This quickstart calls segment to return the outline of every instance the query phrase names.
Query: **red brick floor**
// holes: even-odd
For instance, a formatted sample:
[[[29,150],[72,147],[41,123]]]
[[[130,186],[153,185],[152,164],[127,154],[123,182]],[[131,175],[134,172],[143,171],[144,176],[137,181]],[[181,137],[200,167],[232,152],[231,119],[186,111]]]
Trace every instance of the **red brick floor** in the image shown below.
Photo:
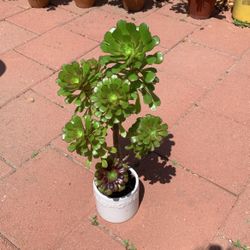
[[[162,7],[154,6],[145,11],[129,15],[122,7],[105,4],[88,9],[78,9],[72,1],[63,4],[58,0],[53,0],[53,5],[48,9],[31,9],[27,0],[4,1],[0,1],[0,60],[1,64],[0,79],[0,250],[115,250],[124,249],[123,240],[129,240],[140,250],[224,250],[233,249],[232,241],[240,240],[243,245],[250,245],[250,67],[250,29],[242,29],[233,25],[228,11],[207,20],[195,20],[186,15],[186,2],[182,0],[162,3]],[[121,18],[139,23],[146,22],[150,27],[151,32],[161,38],[161,49],[165,54],[165,60],[159,67],[160,82],[157,87],[157,92],[161,99],[162,105],[153,113],[161,116],[163,120],[169,124],[170,135],[160,148],[141,161],[137,169],[142,183],[142,201],[138,213],[129,221],[122,224],[113,224],[105,222],[97,215],[99,226],[91,225],[89,218],[97,214],[92,193],[93,168],[85,169],[84,159],[77,155],[67,152],[66,146],[61,139],[61,129],[72,114],[73,108],[65,103],[56,93],[58,89],[55,82],[61,65],[74,60],[99,56],[101,52],[98,46],[105,32],[113,26]],[[132,117],[124,126],[131,125],[136,117]],[[153,112],[144,107],[142,113]]]

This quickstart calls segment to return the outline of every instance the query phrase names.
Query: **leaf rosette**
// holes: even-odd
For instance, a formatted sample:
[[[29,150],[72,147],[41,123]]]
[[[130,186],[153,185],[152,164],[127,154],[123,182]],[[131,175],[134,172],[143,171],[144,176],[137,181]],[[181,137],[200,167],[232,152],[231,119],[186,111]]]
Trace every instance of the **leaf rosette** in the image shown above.
[[[117,24],[115,28],[112,29],[105,34],[103,42],[101,44],[101,49],[110,55],[100,56],[100,63],[106,67],[106,75],[110,76],[113,74],[117,74],[123,77],[125,76],[131,83],[133,90],[139,90],[143,97],[144,103],[149,105],[150,108],[154,109],[160,105],[160,100],[153,92],[155,88],[154,85],[159,82],[159,80],[156,75],[157,70],[152,67],[148,67],[148,65],[159,64],[163,61],[163,55],[160,51],[150,55],[146,54],[158,45],[160,41],[158,36],[152,36],[147,25],[143,23],[138,26],[132,23],[129,23],[121,19]]]
[[[91,117],[87,115],[83,118],[76,115],[74,115],[71,119],[65,126],[63,130],[63,140],[69,143],[68,150],[71,152],[75,151],[79,154],[88,157],[88,161],[92,162],[92,158],[101,158],[107,156],[108,148],[106,142],[107,128],[103,127],[101,123],[92,119]]]
[[[74,102],[78,106],[77,111],[82,112],[84,108],[88,108],[90,105],[90,98],[89,98],[92,93],[93,89],[96,85],[100,76],[100,64],[94,59],[90,59],[86,61],[84,60],[79,63],[77,62],[73,62],[70,64],[63,65],[61,71],[59,72],[57,82],[60,87],[59,92],[58,90],[58,95],[65,96],[65,102],[70,103]]]
[[[137,118],[136,122],[135,122],[129,130],[128,133],[131,143],[130,145],[125,148],[129,150],[131,149],[134,151],[136,158],[142,159],[140,158],[145,155],[159,147],[162,141],[162,139],[168,135],[168,128],[167,124],[163,123],[160,117],[154,116],[149,114],[144,117]]]
[[[96,116],[100,118],[101,121],[106,123],[111,126],[115,124],[123,122],[125,119],[127,117],[135,112],[135,106],[132,102],[137,97],[135,93],[131,93],[130,86],[130,82],[127,80],[122,80],[115,75],[109,78],[104,78],[102,82],[99,82],[95,88],[92,97],[91,95],[91,100],[93,104],[93,112]]]
[[[96,185],[100,192],[106,195],[110,195],[115,192],[120,192],[124,190],[128,181],[128,170],[129,168],[127,164],[115,162],[111,157],[107,161],[107,166],[105,169],[102,164],[103,163],[97,163],[96,166],[95,176],[94,180]]]
[[[143,23],[138,26],[132,23],[129,23],[123,20],[117,22],[116,27],[112,29],[105,34],[103,42],[101,44],[101,49],[110,55],[102,57],[102,61],[104,64],[112,62],[115,63],[124,63],[124,61],[126,66],[133,64],[136,68],[140,68],[145,57],[147,52],[152,50],[155,46],[159,44],[159,36],[152,36],[147,25]],[[148,59],[150,63],[160,63],[160,59],[159,54],[154,56],[150,56]],[[122,68],[125,67],[120,65],[116,65]]]

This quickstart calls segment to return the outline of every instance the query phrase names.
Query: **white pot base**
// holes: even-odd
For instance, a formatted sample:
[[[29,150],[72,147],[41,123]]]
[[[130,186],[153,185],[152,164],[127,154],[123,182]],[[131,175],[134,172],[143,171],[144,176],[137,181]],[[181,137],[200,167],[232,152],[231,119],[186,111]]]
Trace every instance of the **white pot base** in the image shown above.
[[[132,192],[131,192],[125,196],[118,198],[110,198],[101,193],[100,193],[95,184],[93,180],[93,190],[96,202],[96,207],[99,214],[104,220],[114,223],[120,223],[124,222],[128,220],[134,216],[138,210],[139,206],[139,179],[137,173],[131,167],[130,169],[131,173],[135,178],[135,186]]]

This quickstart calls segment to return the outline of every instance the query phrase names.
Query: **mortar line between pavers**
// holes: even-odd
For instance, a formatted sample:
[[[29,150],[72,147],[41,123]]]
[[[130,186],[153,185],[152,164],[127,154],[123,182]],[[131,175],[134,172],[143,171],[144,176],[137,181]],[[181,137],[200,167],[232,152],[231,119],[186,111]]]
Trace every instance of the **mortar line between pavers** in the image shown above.
[[[184,17],[180,17],[170,16],[169,14],[165,14],[161,12],[158,13],[158,14],[172,19],[175,20],[182,22],[183,22],[194,25],[194,26],[201,27],[205,25],[206,26],[207,24],[206,23],[202,23],[200,24],[192,22],[186,19],[189,17],[188,14]]]
[[[7,243],[5,244],[9,246],[14,250],[21,250],[21,248],[19,248],[10,240],[2,233],[0,231],[0,238],[4,241],[2,242]]]
[[[63,244],[64,240],[65,239],[73,233],[79,228],[80,228],[82,224],[81,224],[84,219],[86,219],[88,214],[95,208],[94,205],[90,205],[90,207],[87,211],[83,213],[82,217],[72,225],[72,228],[71,228],[63,234],[59,236],[61,237],[60,238],[64,237],[63,238],[62,240],[60,239],[56,240],[56,241],[53,245],[52,247],[54,247],[51,249],[56,250],[60,250],[61,248],[59,247]]]
[[[50,99],[42,94],[38,92],[32,88],[30,89],[29,90],[40,97],[44,99],[52,104],[53,104],[59,107],[63,110],[68,113],[72,113],[70,111],[65,108],[65,107],[54,101]]]
[[[41,147],[37,149],[35,149],[33,150],[31,155],[32,156],[30,156],[22,161],[18,167],[19,168],[23,167],[23,165],[24,165],[31,160],[35,158],[41,153],[44,152],[50,148],[51,148],[50,145],[51,142],[57,138],[58,138],[59,135],[56,135],[56,136],[52,138],[49,142],[45,144]],[[35,156],[32,155],[34,152],[35,154]]]
[[[23,45],[19,46],[18,46],[13,49],[14,51],[27,58],[47,68],[55,73],[59,71],[64,63],[62,63],[62,65],[58,68],[52,68],[49,66],[38,61],[33,58],[26,55],[19,51],[18,52],[18,47],[20,47]],[[70,62],[72,62],[78,59],[83,55],[89,53],[93,50],[97,48],[99,45],[99,41],[98,44],[93,47],[87,51],[83,54],[79,56],[77,56],[71,59]],[[73,34],[77,34],[71,31],[67,31]],[[92,39],[86,38],[93,41],[95,40]],[[82,37],[84,37],[83,35]],[[95,42],[97,42],[96,40]],[[65,63],[67,63],[66,61]]]
[[[20,25],[17,23],[15,23],[10,20],[5,20],[8,22],[11,24],[12,24],[18,27],[26,30],[26,31],[34,33],[36,35],[38,36],[36,37],[39,37],[44,34],[56,28],[61,27],[61,26],[66,24],[68,22],[72,21],[78,17],[79,16],[76,16],[69,20],[59,24],[54,27],[51,28],[45,31],[40,33],[39,31],[38,33],[36,32],[26,28],[21,25]]]
[[[51,74],[43,78],[26,88],[14,96],[13,96],[2,104],[0,106],[0,110],[6,106],[7,105],[14,100],[19,98],[23,95],[29,91],[32,91],[36,93],[32,88],[41,82],[51,77],[55,72],[52,72]]]
[[[239,199],[239,196],[237,196],[235,201],[230,209],[224,219],[218,227],[216,232],[215,233],[212,237],[211,239],[212,241],[217,237],[215,236],[219,236],[219,234],[218,234],[222,227],[225,226],[226,223],[228,218],[235,207]],[[223,238],[224,236],[228,241],[232,241],[232,239],[228,238],[227,236],[226,238],[223,234]]]
[[[196,45],[198,45],[204,48],[206,48],[218,53],[219,54],[230,57],[235,60],[239,59],[240,57],[241,59],[242,54],[246,52],[245,51],[239,56],[231,54],[221,50],[211,47],[210,47],[205,44],[192,40],[192,38],[188,39],[190,40],[190,42]]]
[[[195,31],[199,29],[201,27],[196,27],[195,29],[191,31],[186,35],[182,38],[176,43],[167,50],[165,51],[164,55],[171,52],[173,50],[180,44],[186,41],[190,35],[192,35]],[[163,48],[165,48],[164,46]]]
[[[60,148],[54,145],[50,144],[50,148],[55,151],[61,155],[62,155],[71,161],[75,163],[81,167],[82,167],[88,171],[93,174],[95,173],[95,170],[90,169],[92,168],[87,168],[84,164],[84,159],[81,160],[83,161],[80,161],[73,156],[69,154]],[[61,137],[57,137],[56,139],[57,139]]]
[[[218,117],[223,118],[239,125],[244,127],[248,128],[250,127],[246,124],[244,124],[244,123],[234,119],[234,118],[231,117],[218,112],[213,112],[213,111],[206,108],[202,106],[198,106],[200,105],[196,106],[199,107],[202,111],[207,112]]]
[[[191,169],[186,167],[179,163],[178,162],[178,161],[174,159],[170,159],[167,157],[161,154],[160,152],[154,151],[154,153],[166,160],[170,162],[176,169],[176,167],[181,169],[187,172],[192,174],[192,175],[202,179],[206,181],[207,182],[211,183],[213,185],[217,186],[218,188],[223,190],[231,195],[235,196],[233,197],[238,197],[239,194],[237,194],[218,184],[207,178],[203,176],[198,173],[195,172]]]
[[[221,235],[219,231],[220,231],[223,226],[225,226],[228,218],[231,214],[233,211],[233,210],[237,204],[239,200],[241,195],[246,191],[246,189],[250,183],[250,179],[245,185],[245,186],[240,192],[237,196],[237,198],[227,215],[223,222],[221,224],[218,228],[212,239],[213,240],[217,237],[223,236],[225,238],[230,242],[234,241],[232,240],[234,239],[229,238],[224,235]]]
[[[64,29],[72,33],[80,36],[84,38],[86,38],[90,40],[98,43],[99,44],[95,46],[94,49],[99,46],[99,45],[101,41],[97,40],[92,38],[87,35],[82,34],[76,31],[74,31],[66,28]],[[91,51],[86,52],[88,53]]]
[[[0,23],[2,21],[8,21],[6,19],[14,16],[24,12],[25,10],[26,12],[26,9],[20,6],[13,6],[16,7],[21,8],[21,10],[13,14],[11,14],[8,16],[2,19],[0,19]]]
[[[22,29],[22,30],[26,31],[35,35],[40,35],[35,32],[30,30],[29,30],[22,26],[17,25],[19,24],[13,23],[10,21],[6,19],[4,21],[10,24]],[[34,38],[33,36],[30,40],[23,42],[25,43],[33,39]],[[27,8],[25,11],[22,12],[24,12],[28,10]],[[20,46],[19,44],[18,46]]]
[[[10,172],[5,175],[1,177],[0,178],[0,183],[3,183],[5,180],[6,179],[13,174],[16,173],[17,170],[11,170]]]
[[[5,20],[12,24],[16,25],[16,26],[26,30],[27,31],[31,32],[37,35],[37,37],[39,37],[43,35],[48,32],[60,27],[64,26],[66,24],[71,22],[80,17],[85,15],[85,14],[89,13],[94,10],[90,10],[84,13],[80,14],[78,14],[74,12],[70,11],[66,9],[60,8],[61,9],[67,12],[74,14],[75,16],[71,19],[64,22],[60,23],[57,25],[41,33],[37,33],[28,29],[26,29],[26,28],[15,23],[11,22],[11,20]],[[57,6],[52,4],[51,6],[55,6],[55,7]],[[28,10],[31,8],[27,9]]]
[[[123,240],[119,235],[115,233],[110,229],[107,226],[103,225],[98,221],[99,224],[96,227],[107,235],[113,240],[119,243],[124,247]]]
[[[32,33],[37,36],[35,38],[37,38],[43,35],[48,32],[60,27],[64,26],[65,24],[69,23],[82,16],[92,11],[93,10],[91,10],[80,15],[77,14],[73,12],[63,9],[64,10],[71,13],[75,15],[75,17],[73,17],[73,18],[69,20],[59,24],[41,33],[37,33],[31,30],[27,29],[24,27],[15,23],[11,22],[11,20],[7,20],[7,18],[5,21],[11,24],[16,26],[17,27],[24,29],[24,30]],[[14,49],[27,43],[25,42],[21,45],[19,45],[14,48]],[[31,8],[27,9],[26,9],[22,12],[30,10]],[[34,39],[34,38],[33,38],[28,41],[28,42]]]
[[[214,80],[214,84],[212,84],[206,89],[202,95],[195,100],[193,102],[183,113],[177,120],[173,125],[172,128],[173,128],[177,127],[182,120],[188,115],[197,107],[199,106],[201,109],[206,110],[197,104],[200,104],[203,99],[221,83],[219,82],[223,82],[223,81],[230,72],[231,69],[239,59],[237,60],[235,60],[233,64],[228,67],[224,72],[220,74],[217,79]],[[227,119],[228,118],[224,117],[225,118]]]
[[[74,163],[75,163],[81,167],[85,169],[87,169],[85,170],[91,173],[94,174],[94,172],[91,168],[89,169],[80,161],[75,158],[61,149],[56,146],[50,145],[51,149],[55,151],[61,155],[65,157]]]
[[[17,168],[16,165],[7,159],[2,156],[0,152],[0,160],[1,160],[10,167],[14,170],[18,169]]]
[[[78,60],[85,55],[89,53],[93,50],[94,50],[100,46],[100,42],[98,41],[98,43],[98,44],[89,50],[85,52],[80,56],[78,56],[73,60]],[[87,38],[87,39],[97,42],[97,41],[93,40],[94,39]]]
[[[57,70],[58,69],[54,69],[45,64],[43,64],[40,62],[31,57],[28,56],[19,51],[18,52],[18,47],[19,47],[23,46],[22,45],[18,46],[12,49],[12,50],[21,55],[25,57],[30,60],[32,60],[32,61],[37,63],[42,66],[43,66],[48,69],[54,72],[54,74]]]

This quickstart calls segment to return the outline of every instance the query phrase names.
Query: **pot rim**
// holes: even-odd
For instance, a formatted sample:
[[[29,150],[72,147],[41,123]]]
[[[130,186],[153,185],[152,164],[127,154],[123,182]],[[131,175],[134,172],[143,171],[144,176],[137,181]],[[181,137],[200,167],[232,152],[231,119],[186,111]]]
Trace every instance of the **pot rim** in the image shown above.
[[[103,197],[101,198],[107,201],[122,200],[123,200],[132,196],[137,190],[139,186],[139,178],[136,172],[133,168],[130,167],[129,170],[130,170],[132,175],[134,176],[136,181],[134,189],[129,193],[126,195],[120,197],[114,198],[108,197],[100,192],[97,187],[94,181],[93,179],[93,185],[95,192],[97,192],[99,196]]]

